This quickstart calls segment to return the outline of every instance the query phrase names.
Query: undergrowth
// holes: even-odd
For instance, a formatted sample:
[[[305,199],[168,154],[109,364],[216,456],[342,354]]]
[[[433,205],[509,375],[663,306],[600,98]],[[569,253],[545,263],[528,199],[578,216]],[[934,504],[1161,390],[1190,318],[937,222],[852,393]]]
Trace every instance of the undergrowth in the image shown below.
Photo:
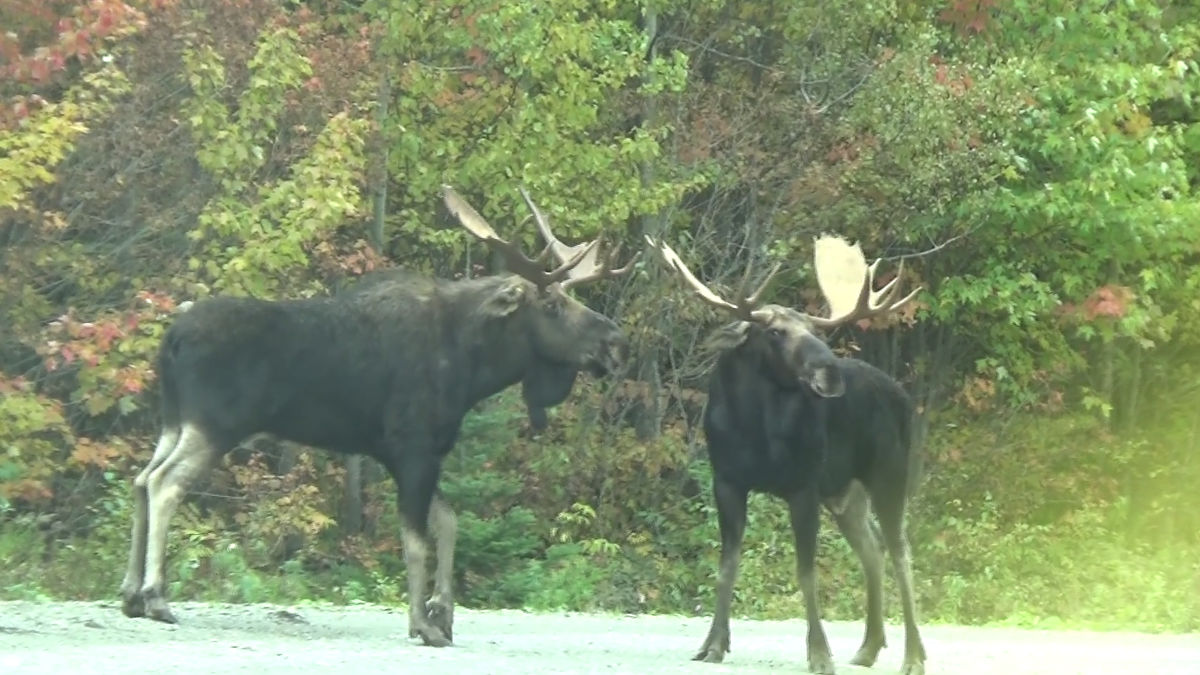
[[[1156,453],[1154,443],[1111,438],[1086,418],[1038,418],[997,425],[984,421],[941,422],[926,450],[926,476],[909,513],[916,586],[921,622],[1168,631],[1200,631],[1200,544],[1196,532],[1195,497],[1185,491],[1188,467],[1176,467],[1177,475],[1159,473],[1150,502],[1121,475]],[[552,431],[540,438],[527,439],[519,402],[503,397],[467,418],[462,440],[446,463],[442,490],[460,515],[456,570],[458,600],[465,606],[557,610],[708,614],[712,608],[719,545],[707,463],[676,428],[651,445],[623,433],[602,432],[576,417],[580,408],[563,408]],[[173,599],[237,602],[406,603],[395,499],[389,481],[373,484],[369,507],[372,535],[340,537],[333,528],[273,525],[280,538],[301,536],[302,543],[288,550],[270,537],[250,536],[213,505],[187,503],[173,523],[168,574]],[[62,536],[32,514],[0,513],[0,597],[10,599],[93,599],[114,597],[127,560],[129,484],[114,477],[89,509],[91,522],[85,535]],[[735,599],[735,613],[765,619],[803,616],[785,505],[771,498],[754,494]],[[820,534],[819,583],[823,614],[827,619],[861,620],[864,602],[861,571],[849,547],[827,518]],[[885,586],[889,619],[899,621],[899,604],[890,573]],[[318,481],[338,476],[317,460],[308,470]],[[277,518],[298,517],[295,510],[273,512]]]

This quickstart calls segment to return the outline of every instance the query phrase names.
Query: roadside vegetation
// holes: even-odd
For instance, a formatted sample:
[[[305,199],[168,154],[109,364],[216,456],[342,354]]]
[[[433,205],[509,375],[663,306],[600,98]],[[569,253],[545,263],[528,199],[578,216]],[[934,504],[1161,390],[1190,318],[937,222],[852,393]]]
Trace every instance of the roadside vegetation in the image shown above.
[[[924,475],[909,518],[920,614],[930,622],[1200,631],[1200,8],[1184,2],[905,0],[766,3],[704,0],[635,3],[219,0],[0,1],[0,306],[0,598],[115,598],[128,551],[130,483],[158,434],[153,354],[179,303],[221,293],[286,298],[326,293],[375,268],[400,265],[452,279],[497,271],[483,247],[467,240],[440,206],[438,186],[452,182],[502,233],[537,249],[517,187],[526,185],[566,239],[603,236],[637,250],[645,233],[668,240],[723,290],[736,287],[746,266],[784,261],[771,301],[819,310],[810,261],[813,236],[832,231],[861,242],[869,257],[906,258],[906,286],[927,289],[904,315],[836,333],[832,343],[893,373],[919,402],[924,432]],[[703,613],[711,609],[719,540],[698,424],[711,357],[702,341],[720,319],[653,264],[643,264],[624,280],[581,292],[581,299],[618,320],[634,340],[630,369],[612,382],[585,381],[535,434],[517,392],[505,392],[476,409],[446,467],[443,490],[460,515],[457,573],[462,603],[476,607]],[[171,597],[231,601],[403,602],[403,567],[392,484],[375,466],[264,441],[234,451],[177,515],[171,543]],[[734,612],[773,618],[803,614],[784,505],[754,496]],[[826,617],[852,619],[863,613],[862,571],[828,520],[821,535],[819,588]]]

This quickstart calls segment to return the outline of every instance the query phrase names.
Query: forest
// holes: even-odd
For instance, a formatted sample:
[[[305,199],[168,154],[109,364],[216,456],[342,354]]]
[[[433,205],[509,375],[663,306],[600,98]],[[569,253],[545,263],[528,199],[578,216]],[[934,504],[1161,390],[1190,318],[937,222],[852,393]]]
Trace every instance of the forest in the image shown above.
[[[279,299],[331,295],[370,271],[400,267],[451,280],[501,272],[501,260],[457,226],[441,201],[440,185],[452,184],[506,237],[535,252],[543,246],[519,192],[524,186],[571,244],[600,236],[629,254],[646,248],[645,235],[666,240],[713,289],[732,294],[747,272],[782,264],[768,301],[818,314],[823,304],[811,265],[815,236],[842,235],[922,292],[903,312],[832,332],[830,346],[887,370],[917,401],[923,470],[908,514],[918,607],[924,622],[1200,631],[1200,121],[1200,4],[1179,0],[637,0],[0,0],[0,598],[115,599],[128,550],[132,479],[150,457],[159,428],[155,351],[182,303],[224,294]],[[441,489],[460,516],[455,583],[464,606],[703,614],[712,609],[719,539],[700,419],[713,358],[704,341],[724,320],[646,251],[626,276],[578,289],[574,296],[619,323],[631,342],[626,370],[608,379],[582,378],[541,430],[531,426],[518,390],[503,391],[475,408],[445,465]],[[173,518],[168,577],[172,599],[404,603],[404,570],[393,482],[375,463],[260,439],[234,450]],[[804,616],[784,503],[753,495],[734,613],[771,618]],[[827,619],[858,619],[863,613],[862,574],[853,552],[826,518],[818,545],[819,594]],[[888,577],[886,611],[894,621],[900,609]]]

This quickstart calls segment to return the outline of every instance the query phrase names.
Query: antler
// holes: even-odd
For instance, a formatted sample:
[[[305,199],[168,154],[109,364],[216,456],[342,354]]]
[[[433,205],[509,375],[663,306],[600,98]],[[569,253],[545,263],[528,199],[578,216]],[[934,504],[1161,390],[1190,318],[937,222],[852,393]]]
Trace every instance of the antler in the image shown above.
[[[553,234],[547,217],[536,205],[523,186],[519,191],[533,215],[539,231],[546,243],[548,248],[559,261],[564,263],[578,255],[582,255],[581,261],[569,270],[567,279],[562,284],[564,289],[601,279],[619,276],[628,272],[641,254],[634,255],[624,267],[617,269],[610,267],[620,252],[619,244],[601,263],[599,252],[601,238],[592,241],[571,246],[564,243]]]
[[[895,277],[880,289],[874,291],[874,278],[880,259],[868,266],[859,244],[851,245],[840,237],[826,235],[816,239],[814,246],[814,265],[819,286],[830,307],[830,317],[807,316],[815,325],[825,328],[832,328],[846,323],[896,311],[915,298],[923,288],[919,286],[901,300],[892,302],[899,289],[899,281],[903,272],[903,260],[899,265]]]
[[[499,237],[487,221],[449,185],[442,185],[444,204],[466,230],[498,252],[505,258],[508,269],[544,289],[552,284],[568,278],[572,269],[579,265],[589,253],[593,253],[597,242],[593,242],[566,258],[560,258],[561,264],[551,272],[546,272],[543,267],[553,247],[549,246],[535,259],[530,259],[515,245]]]
[[[739,301],[731,302],[721,297],[699,281],[677,254],[669,245],[646,236],[647,243],[653,248],[657,249],[666,263],[682,276],[686,283],[704,300],[712,305],[730,312],[740,319],[746,321],[752,321],[765,318],[758,310],[761,302],[761,296],[780,268],[780,264],[776,264],[754,293],[748,296],[744,295],[745,286],[748,280],[749,272],[742,283],[742,290],[738,293]]]

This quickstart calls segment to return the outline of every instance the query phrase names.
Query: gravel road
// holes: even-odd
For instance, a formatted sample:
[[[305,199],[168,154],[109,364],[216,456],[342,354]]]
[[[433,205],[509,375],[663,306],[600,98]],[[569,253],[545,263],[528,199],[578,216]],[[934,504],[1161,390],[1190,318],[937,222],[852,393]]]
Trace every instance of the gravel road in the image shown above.
[[[720,666],[689,661],[707,631],[707,618],[456,610],[455,646],[444,649],[425,648],[409,638],[403,609],[377,606],[326,606],[227,605],[180,602],[173,605],[181,624],[173,626],[122,617],[115,602],[0,602],[0,673],[108,673],[136,671],[174,673],[269,673],[360,672],[543,673],[753,673],[806,672],[803,621],[733,621],[733,651]],[[931,625],[923,628],[929,659],[929,675],[1108,674],[1200,675],[1200,635],[1159,635],[1025,630]],[[896,673],[901,660],[902,628],[888,626],[890,644],[873,670],[845,664],[859,643],[861,624],[829,621],[826,626],[840,673]]]

